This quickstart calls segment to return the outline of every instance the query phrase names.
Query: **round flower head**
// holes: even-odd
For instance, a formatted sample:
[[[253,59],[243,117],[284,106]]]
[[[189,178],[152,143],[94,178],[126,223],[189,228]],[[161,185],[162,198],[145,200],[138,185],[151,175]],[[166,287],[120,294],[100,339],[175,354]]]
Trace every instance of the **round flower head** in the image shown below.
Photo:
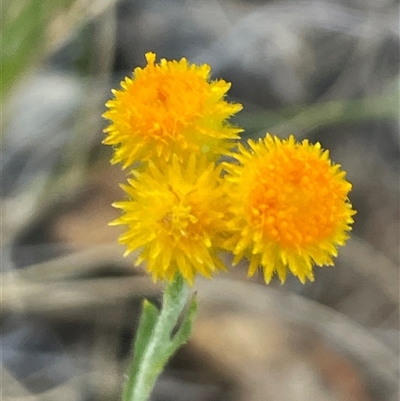
[[[266,138],[256,142],[249,140],[249,151],[239,144],[239,153],[233,155],[239,164],[225,164],[231,205],[232,218],[229,226],[231,234],[224,247],[234,252],[236,264],[245,256],[250,262],[248,275],[252,276],[260,265],[263,270],[265,280],[268,284],[275,271],[283,283],[288,269],[304,283],[307,278],[313,282],[312,265],[333,265],[332,257],[337,255],[337,246],[345,244],[355,212],[352,208],[347,197],[352,185],[345,180],[345,172],[340,170],[340,165],[330,163],[328,151],[323,151],[319,143],[312,145],[307,140],[297,143],[292,135],[285,141],[267,134]]]
[[[189,158],[186,166],[180,163],[176,155],[172,156],[171,163],[165,163],[160,169],[150,160],[144,173],[134,172],[135,178],[128,180],[129,184],[122,186],[130,198],[126,201],[114,203],[113,206],[123,210],[123,216],[111,223],[111,225],[128,225],[128,231],[119,238],[119,242],[127,246],[126,254],[136,250],[140,253],[135,265],[146,262],[147,270],[151,273],[154,280],[172,280],[178,271],[192,285],[197,272],[208,278],[219,269],[226,270],[216,253],[216,248],[222,244],[221,234],[225,229],[224,215],[227,205],[220,181],[221,168],[207,161],[204,156],[197,160],[193,153]]]
[[[242,105],[225,102],[224,97],[231,85],[223,80],[210,81],[210,66],[204,64],[200,66],[192,65],[184,58],[179,61],[168,61],[163,58],[159,64],[155,64],[156,54],[146,53],[147,65],[143,68],[135,68],[132,78],[127,77],[121,83],[122,90],[112,90],[114,98],[106,103],[108,110],[102,115],[112,122],[104,131],[107,135],[103,143],[114,146],[115,152],[112,163],[122,162],[124,169],[137,161],[144,161],[160,159],[168,161],[175,152],[180,159],[183,152],[191,151],[203,153],[212,161],[232,147],[232,142],[242,130],[229,125],[225,120],[242,109]]]

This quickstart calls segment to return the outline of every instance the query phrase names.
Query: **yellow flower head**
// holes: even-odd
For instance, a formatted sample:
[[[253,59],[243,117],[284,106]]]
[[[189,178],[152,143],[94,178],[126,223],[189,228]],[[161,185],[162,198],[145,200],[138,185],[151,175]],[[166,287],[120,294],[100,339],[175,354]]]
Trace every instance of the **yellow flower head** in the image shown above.
[[[122,90],[112,90],[114,98],[106,103],[108,110],[102,115],[112,122],[105,130],[107,136],[103,143],[114,146],[115,152],[112,163],[122,162],[124,169],[137,161],[162,160],[168,161],[172,154],[177,154],[180,159],[183,153],[189,151],[204,153],[212,161],[232,147],[232,140],[237,139],[241,129],[231,126],[226,122],[229,117],[241,110],[242,105],[225,102],[224,97],[231,85],[223,80],[210,81],[210,66],[205,64],[200,66],[192,65],[184,58],[179,61],[168,61],[163,58],[159,64],[155,64],[156,54],[146,53],[147,64],[146,68],[135,68],[132,78],[127,77],[121,83]]]
[[[166,280],[171,281],[178,271],[191,285],[197,273],[209,278],[219,269],[226,270],[216,253],[216,248],[222,244],[222,233],[226,229],[224,218],[227,205],[222,187],[220,185],[220,177],[221,168],[206,160],[205,155],[197,159],[193,153],[188,159],[185,167],[174,154],[170,162],[158,167],[150,160],[144,173],[134,172],[135,178],[128,180],[129,185],[122,185],[130,199],[112,205],[123,210],[123,215],[111,224],[128,226],[128,231],[119,238],[119,242],[127,246],[126,254],[136,250],[140,253],[135,265],[146,262],[147,270],[151,273],[154,280]]]
[[[303,284],[307,278],[313,282],[312,265],[333,265],[332,257],[337,255],[337,246],[345,243],[355,213],[347,197],[352,185],[345,180],[345,172],[340,170],[340,165],[330,163],[328,151],[323,151],[319,143],[312,145],[307,140],[297,143],[292,135],[285,141],[267,134],[266,138],[256,142],[249,140],[249,151],[239,144],[239,153],[233,155],[239,164],[225,164],[230,197],[232,217],[229,227],[231,231],[230,239],[225,242],[225,247],[234,252],[236,264],[245,256],[250,262],[248,274],[252,276],[260,265],[263,269],[265,281],[268,283],[275,272],[284,283],[288,268]]]

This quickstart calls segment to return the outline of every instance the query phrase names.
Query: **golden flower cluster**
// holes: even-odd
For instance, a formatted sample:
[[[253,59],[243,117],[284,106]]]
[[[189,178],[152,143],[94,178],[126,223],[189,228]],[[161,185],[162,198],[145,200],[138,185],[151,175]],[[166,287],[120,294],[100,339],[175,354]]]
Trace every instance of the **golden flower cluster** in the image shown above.
[[[125,168],[137,162],[163,160],[168,161],[174,153],[181,159],[183,154],[190,152],[205,154],[209,160],[215,160],[232,147],[232,141],[239,139],[238,134],[243,130],[231,126],[225,121],[243,108],[240,104],[227,102],[224,97],[231,85],[223,80],[210,81],[210,67],[206,65],[189,65],[185,57],[178,61],[169,61],[162,59],[159,65],[155,64],[156,54],[147,52],[146,57],[148,64],[144,69],[136,67],[133,79],[127,77],[121,84],[122,90],[112,90],[114,98],[106,103],[108,110],[103,116],[112,122],[106,129],[107,136],[103,143],[114,146],[115,151],[112,163],[122,162]]]
[[[257,142],[249,140],[247,148],[238,143],[240,128],[231,125],[227,120],[242,108],[241,104],[227,102],[224,97],[231,84],[222,80],[210,81],[210,67],[191,65],[184,57],[179,61],[162,60],[157,65],[155,53],[146,53],[147,67],[135,69],[132,77],[121,82],[121,90],[113,90],[114,98],[106,103],[108,110],[103,114],[111,123],[105,130],[106,136],[104,143],[114,147],[113,163],[119,163],[132,170],[127,184],[122,186],[128,198],[113,205],[122,210],[122,216],[110,224],[125,225],[129,228],[118,240],[127,247],[126,253],[138,251],[137,265],[144,263],[154,279],[171,281],[178,272],[192,285],[197,274],[210,278],[214,272],[226,269],[219,256],[220,251],[232,251],[235,264],[244,258],[249,261],[248,275],[253,275],[259,267],[263,270],[265,281],[269,282],[275,272],[283,283],[288,270],[302,282],[313,279],[313,266],[333,265],[332,257],[337,256],[337,247],[345,243],[355,213],[347,197],[351,187],[339,165],[330,162],[328,151],[323,151],[319,143],[312,145],[306,140],[298,144],[292,135],[286,140],[281,140],[268,134]],[[217,163],[220,156],[229,156],[232,162]]]

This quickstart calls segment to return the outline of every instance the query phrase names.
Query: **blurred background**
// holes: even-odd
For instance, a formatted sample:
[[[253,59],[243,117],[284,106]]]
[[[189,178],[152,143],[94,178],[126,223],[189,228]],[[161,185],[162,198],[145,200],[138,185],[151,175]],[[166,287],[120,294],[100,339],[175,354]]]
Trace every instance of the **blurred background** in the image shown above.
[[[124,197],[117,184],[125,180],[119,166],[110,166],[111,149],[101,144],[106,123],[101,117],[112,89],[137,66],[145,66],[144,53],[151,50],[168,59],[186,57],[193,63],[210,63],[214,77],[232,82],[229,98],[245,105],[234,121],[246,129],[243,138],[264,135],[266,131],[286,138],[291,132],[300,140],[306,137],[330,150],[332,160],[342,165],[354,187],[350,197],[357,212],[352,237],[332,268],[317,269],[315,282],[302,285],[290,276],[285,286],[275,282],[266,287],[261,276],[248,280],[244,264],[210,281],[197,280],[200,309],[192,339],[173,359],[155,387],[153,401],[398,401],[399,351],[399,1],[391,0],[4,0],[2,7],[2,152],[1,156],[2,254],[2,400],[118,401],[143,296],[158,302],[161,289],[140,269],[132,267],[132,259],[122,257],[124,249],[115,241],[122,230],[106,225],[119,214],[109,204]]]

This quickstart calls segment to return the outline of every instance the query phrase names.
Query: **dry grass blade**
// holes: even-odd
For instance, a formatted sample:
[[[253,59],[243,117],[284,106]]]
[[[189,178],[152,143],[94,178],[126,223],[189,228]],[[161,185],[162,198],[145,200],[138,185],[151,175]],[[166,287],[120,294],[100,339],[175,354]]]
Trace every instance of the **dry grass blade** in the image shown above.
[[[92,247],[82,250],[44,262],[31,265],[14,273],[17,279],[43,283],[49,281],[57,281],[82,276],[93,275],[104,270],[104,266],[113,266],[113,271],[126,274],[139,274],[142,270],[134,267],[132,261],[132,257],[123,258],[122,253],[122,247],[115,243],[111,243]]]
[[[160,292],[160,287],[151,282],[149,278],[145,276],[122,277],[87,279],[71,281],[51,282],[44,284],[31,282],[19,279],[12,275],[7,274],[3,274],[1,278],[3,282],[2,289],[2,312],[15,313],[38,313],[48,315],[56,315],[60,313],[65,314],[70,310],[83,309],[102,306],[111,305],[123,300],[127,299],[157,296]]]

